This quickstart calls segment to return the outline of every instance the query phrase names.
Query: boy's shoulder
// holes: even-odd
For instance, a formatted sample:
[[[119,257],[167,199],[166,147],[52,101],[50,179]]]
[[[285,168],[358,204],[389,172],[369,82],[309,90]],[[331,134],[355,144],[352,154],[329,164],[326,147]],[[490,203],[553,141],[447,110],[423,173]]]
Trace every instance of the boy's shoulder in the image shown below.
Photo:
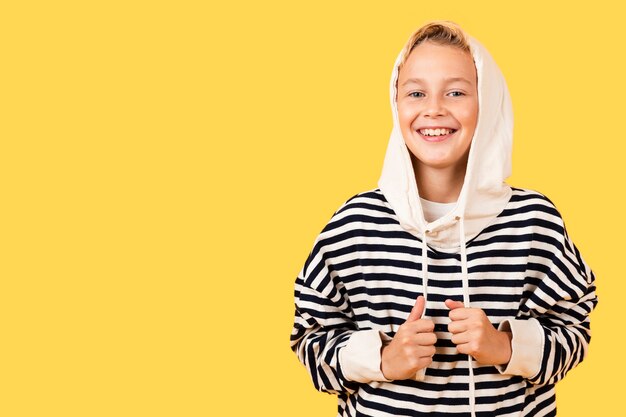
[[[357,227],[365,223],[382,223],[397,222],[395,213],[385,198],[382,192],[379,188],[375,188],[355,194],[342,203],[339,207],[333,214],[325,230],[333,229],[340,225],[345,226]]]
[[[556,209],[556,207],[552,200],[546,195],[536,190],[527,188],[515,187],[511,186],[512,194],[510,201],[510,203],[519,203],[538,204],[542,204]]]
[[[563,217],[553,201],[546,195],[536,190],[532,189],[516,187],[510,187],[513,191],[507,207],[506,213],[512,215],[520,213],[532,214],[533,217],[540,220],[548,220],[563,227]]]
[[[373,233],[380,237],[380,233],[390,236],[398,232],[399,224],[394,211],[390,207],[382,192],[379,188],[374,188],[353,195],[340,205],[317,237],[309,258],[311,259],[320,254],[334,253],[337,249],[347,245],[345,244],[356,236],[361,236]],[[309,266],[307,261],[305,268]]]
[[[374,208],[383,206],[388,207],[388,203],[379,187],[369,190],[357,193],[346,200],[338,209],[335,214],[337,214],[341,212],[358,208],[365,208],[369,207]]]

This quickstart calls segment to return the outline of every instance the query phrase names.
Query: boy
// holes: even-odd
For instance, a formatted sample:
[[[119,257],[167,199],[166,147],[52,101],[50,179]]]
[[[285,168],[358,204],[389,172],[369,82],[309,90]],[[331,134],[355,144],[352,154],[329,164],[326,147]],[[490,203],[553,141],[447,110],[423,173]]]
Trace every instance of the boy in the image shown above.
[[[378,188],[354,196],[337,211],[317,239],[295,285],[296,310],[291,345],[319,390],[337,394],[339,416],[405,416],[438,415],[504,416],[557,415],[554,384],[585,357],[590,338],[589,314],[596,305],[595,277],[568,236],[559,213],[549,199],[535,191],[511,187],[503,181],[511,174],[512,112],[505,80],[485,48],[451,22],[432,22],[415,31],[396,60],[391,80],[391,101],[394,124]]]

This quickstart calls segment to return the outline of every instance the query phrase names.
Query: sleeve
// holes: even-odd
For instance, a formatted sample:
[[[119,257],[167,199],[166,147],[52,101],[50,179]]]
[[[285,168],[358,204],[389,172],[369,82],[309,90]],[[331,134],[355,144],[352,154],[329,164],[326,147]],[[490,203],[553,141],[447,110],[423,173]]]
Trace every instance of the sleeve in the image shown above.
[[[539,385],[556,383],[583,360],[586,355],[591,337],[589,316],[598,301],[595,291],[595,276],[570,239],[562,223],[560,239],[544,238],[541,248],[535,248],[533,261],[529,262],[523,298],[516,319],[502,321],[498,329],[512,332],[512,355],[508,365],[497,367],[502,374],[522,375],[531,383]]]
[[[359,329],[355,321],[346,288],[335,270],[332,249],[326,248],[337,242],[337,236],[322,232],[296,280],[294,293],[295,303],[294,323],[290,340],[291,348],[306,368],[316,389],[333,394],[354,392],[360,384],[375,380],[386,381],[380,369],[381,358],[380,353],[382,346],[390,340],[389,336],[374,329]]]
[[[348,304],[338,291],[332,291],[336,297],[328,296],[304,285],[300,276],[296,282],[295,297],[295,311],[294,324],[291,336],[291,347],[307,370],[316,389],[333,394],[354,392],[360,383],[366,383],[374,380],[386,381],[380,369],[380,352],[383,345],[389,342],[389,336],[374,329],[359,330],[350,317]]]

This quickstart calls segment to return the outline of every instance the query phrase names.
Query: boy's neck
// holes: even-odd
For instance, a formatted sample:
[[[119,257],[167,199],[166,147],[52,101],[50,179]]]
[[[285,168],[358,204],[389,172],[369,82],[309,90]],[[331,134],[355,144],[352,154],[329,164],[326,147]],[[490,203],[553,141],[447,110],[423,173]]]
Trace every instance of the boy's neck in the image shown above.
[[[463,164],[455,166],[443,168],[436,168],[417,162],[412,154],[411,157],[413,163],[414,172],[420,197],[429,201],[441,203],[452,203],[457,201],[463,186],[467,163],[466,159]]]

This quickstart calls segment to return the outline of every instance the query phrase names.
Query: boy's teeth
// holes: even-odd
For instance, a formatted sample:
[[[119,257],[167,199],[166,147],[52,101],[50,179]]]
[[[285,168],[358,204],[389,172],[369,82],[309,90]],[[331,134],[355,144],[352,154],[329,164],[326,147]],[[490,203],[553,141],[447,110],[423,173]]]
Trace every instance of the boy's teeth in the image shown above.
[[[452,129],[442,128],[444,129],[421,129],[420,131],[423,135],[430,136],[438,136],[448,134],[452,132]]]

